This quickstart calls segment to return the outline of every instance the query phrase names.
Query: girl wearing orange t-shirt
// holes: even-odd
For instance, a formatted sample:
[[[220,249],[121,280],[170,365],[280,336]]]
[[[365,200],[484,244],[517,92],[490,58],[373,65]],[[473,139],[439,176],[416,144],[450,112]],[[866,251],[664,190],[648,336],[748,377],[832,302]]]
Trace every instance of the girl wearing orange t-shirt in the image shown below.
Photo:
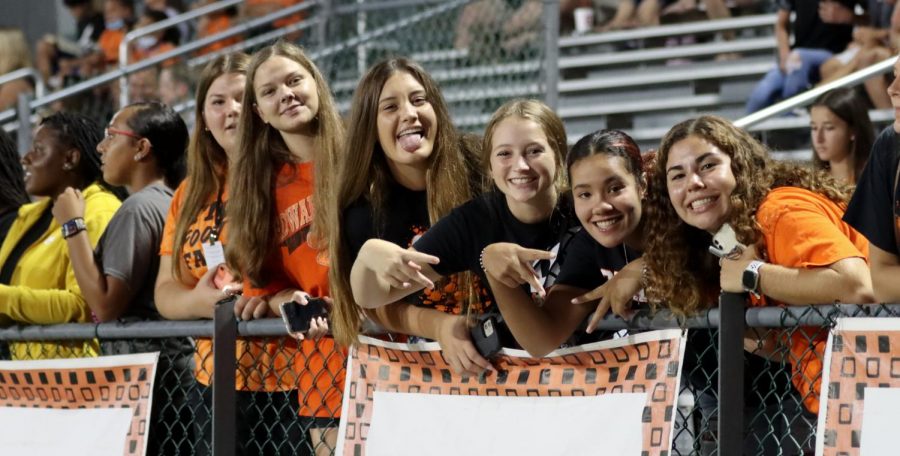
[[[652,188],[667,189],[651,195],[648,201],[648,232],[652,234],[644,257],[650,272],[646,290],[651,301],[664,304],[678,314],[690,314],[710,307],[719,291],[752,293],[751,305],[795,305],[872,302],[873,298],[867,263],[868,242],[841,219],[851,190],[823,172],[772,162],[766,148],[747,133],[723,119],[710,115],[682,122],[671,129],[662,140],[656,165],[652,172]],[[801,329],[791,332],[789,361],[793,366],[793,382],[809,412],[817,413],[821,377],[821,357],[827,332],[816,328],[811,334]],[[740,253],[721,260],[707,252],[713,236],[726,222],[733,227],[739,242],[746,246]]]
[[[240,156],[229,179],[233,193],[227,214],[233,229],[227,254],[228,264],[244,276],[244,292],[234,311],[243,319],[280,315],[280,305],[288,300],[306,304],[307,298],[328,296],[328,266],[325,241],[331,207],[328,203],[329,189],[341,146],[343,127],[326,81],[315,65],[296,45],[280,41],[255,53],[248,72],[242,104],[254,110],[241,118]],[[308,443],[316,454],[330,454],[335,447],[337,419],[340,414],[346,354],[330,337],[303,340],[298,344],[290,338],[272,356],[276,363],[266,383],[282,390],[297,390],[300,424],[310,432]]]
[[[225,227],[224,207],[228,199],[226,176],[237,155],[237,126],[249,58],[246,54],[238,53],[218,57],[204,68],[198,84],[194,130],[188,147],[188,175],[175,192],[168,214],[160,247],[160,264],[155,287],[154,300],[161,315],[170,320],[213,319],[216,302],[224,297],[223,286],[239,289],[241,284],[227,284],[225,269],[221,267],[224,260]],[[195,439],[194,454],[211,454],[211,397],[212,343],[210,339],[198,338],[195,356],[197,386],[188,393],[192,405]],[[255,391],[263,389],[256,373],[252,368],[256,361],[254,356],[240,356],[248,351],[247,344],[238,344],[239,365],[236,380],[239,402],[252,400]],[[254,418],[242,413],[239,430]]]

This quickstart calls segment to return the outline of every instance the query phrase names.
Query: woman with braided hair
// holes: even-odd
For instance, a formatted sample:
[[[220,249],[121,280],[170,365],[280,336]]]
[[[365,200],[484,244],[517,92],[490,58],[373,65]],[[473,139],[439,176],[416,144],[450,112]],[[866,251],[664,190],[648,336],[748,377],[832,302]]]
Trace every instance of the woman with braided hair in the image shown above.
[[[19,207],[29,202],[29,198],[25,189],[23,172],[15,141],[4,130],[0,128],[0,181],[4,182],[4,186],[0,186],[0,244],[5,237],[12,223],[16,218]]]
[[[57,113],[43,120],[34,132],[32,148],[22,159],[25,187],[30,195],[41,198],[36,202],[22,206],[0,248],[0,320],[28,324],[49,324],[91,321],[90,310],[80,290],[67,252],[66,239],[83,231],[87,232],[91,245],[95,246],[113,215],[121,204],[119,196],[101,179],[101,164],[96,148],[102,137],[102,129],[88,118],[77,114]],[[33,343],[11,343],[13,359],[76,357],[98,354],[96,344],[92,341],[81,346]],[[84,217],[71,220],[61,225],[53,219],[52,209],[57,199],[68,186],[80,190],[86,200]]]

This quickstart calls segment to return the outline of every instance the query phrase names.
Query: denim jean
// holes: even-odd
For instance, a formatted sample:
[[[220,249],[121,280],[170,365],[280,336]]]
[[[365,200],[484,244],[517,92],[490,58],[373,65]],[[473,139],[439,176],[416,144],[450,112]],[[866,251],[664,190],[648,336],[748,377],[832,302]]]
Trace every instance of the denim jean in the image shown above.
[[[746,113],[752,113],[771,105],[781,100],[789,98],[807,89],[820,80],[819,67],[829,58],[833,55],[829,50],[798,48],[792,51],[800,55],[800,67],[786,74],[777,65],[767,73],[751,92],[746,105]]]

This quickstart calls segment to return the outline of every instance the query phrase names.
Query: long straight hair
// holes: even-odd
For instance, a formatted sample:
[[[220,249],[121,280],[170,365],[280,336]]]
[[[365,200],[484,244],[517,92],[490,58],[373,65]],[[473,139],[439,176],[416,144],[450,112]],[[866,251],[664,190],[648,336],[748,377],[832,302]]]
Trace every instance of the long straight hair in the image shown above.
[[[378,102],[385,84],[391,76],[400,73],[407,73],[424,86],[426,99],[431,105],[436,115],[434,144],[426,173],[426,188],[429,218],[434,223],[453,209],[471,199],[483,186],[482,172],[478,162],[478,142],[458,133],[452,124],[446,103],[437,84],[428,73],[417,64],[404,58],[390,58],[373,65],[360,81],[353,98],[343,165],[340,169],[336,193],[336,202],[332,222],[335,227],[343,226],[343,212],[358,199],[364,198],[371,204],[376,224],[381,224],[386,207],[387,191],[393,179],[386,156],[379,142],[377,122]],[[359,332],[362,318],[352,295],[349,278],[353,261],[347,243],[336,229],[329,238],[330,268],[330,292],[334,303],[333,332],[338,341],[347,345],[352,344]],[[464,290],[468,290],[466,306],[476,298],[471,291],[471,277],[464,275],[460,283]]]
[[[840,119],[847,123],[852,139],[849,153],[852,167],[852,185],[857,182],[868,160],[871,149],[875,139],[874,128],[871,122],[866,104],[854,88],[838,88],[825,93],[816,99],[810,106],[810,110],[815,106],[825,107]],[[815,169],[829,169],[829,163],[822,161],[814,151],[811,158]]]
[[[201,73],[195,99],[195,124],[188,148],[187,165],[187,184],[191,187],[185,194],[183,205],[177,219],[174,240],[174,251],[178,252],[184,243],[188,228],[195,220],[202,209],[207,203],[210,196],[216,194],[224,188],[228,167],[228,158],[225,151],[208,130],[203,116],[205,100],[210,87],[218,77],[228,74],[246,74],[250,56],[243,53],[233,53],[217,57],[206,65]],[[182,266],[183,260],[172,260],[172,274],[175,279],[181,281]]]
[[[232,229],[226,254],[229,266],[245,275],[254,286],[262,286],[264,279],[264,265],[269,253],[276,247],[274,190],[276,169],[280,164],[298,162],[285,143],[279,131],[266,123],[256,113],[248,113],[240,118],[240,155],[237,159],[230,180],[233,195],[226,211]],[[242,106],[248,110],[257,103],[253,82],[260,66],[273,56],[281,56],[297,62],[313,76],[319,101],[318,112],[314,120],[315,142],[313,154],[314,180],[313,205],[315,213],[308,240],[312,247],[323,250],[327,248],[326,242],[332,207],[331,185],[342,149],[343,126],[327,83],[317,67],[298,46],[280,41],[255,53],[249,68]]]

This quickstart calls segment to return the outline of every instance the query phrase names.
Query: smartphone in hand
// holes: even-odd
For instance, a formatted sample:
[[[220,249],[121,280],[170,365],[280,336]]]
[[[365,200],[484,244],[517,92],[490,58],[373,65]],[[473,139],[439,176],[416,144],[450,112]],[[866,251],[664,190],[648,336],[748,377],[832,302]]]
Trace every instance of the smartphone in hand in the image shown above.
[[[291,332],[300,333],[305,333],[309,331],[310,327],[310,321],[315,318],[323,318],[328,319],[328,307],[325,301],[320,298],[309,298],[305,306],[295,301],[290,301],[282,303],[281,308],[282,317],[286,325]]]
[[[712,244],[709,248],[709,251],[713,254],[721,258],[726,258],[739,253],[746,247],[744,245],[737,241],[736,234],[731,226],[726,222],[716,233],[713,237]]]

